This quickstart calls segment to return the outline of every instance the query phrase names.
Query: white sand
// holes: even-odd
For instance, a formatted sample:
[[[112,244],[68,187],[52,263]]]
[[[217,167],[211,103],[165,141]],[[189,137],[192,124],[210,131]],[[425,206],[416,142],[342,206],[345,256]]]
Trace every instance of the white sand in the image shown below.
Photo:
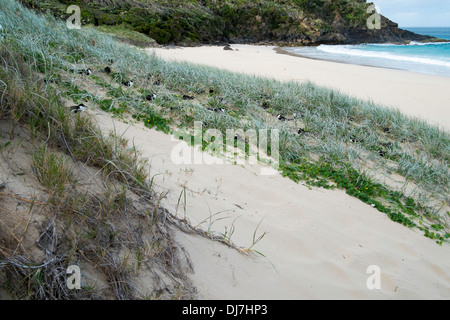
[[[146,128],[139,124],[131,126],[110,118],[108,114],[98,111],[96,117],[104,130],[114,129],[135,144],[151,164],[150,172],[159,192],[169,191],[162,204],[168,209],[182,217],[186,215],[193,225],[206,221],[200,226],[221,232],[235,228],[231,240],[240,247],[249,248],[257,225],[261,222],[255,236],[267,232],[263,239],[253,247],[266,257],[255,254],[247,256],[223,245],[201,237],[177,233],[177,238],[191,257],[195,273],[189,275],[196,285],[200,299],[450,299],[450,245],[439,246],[420,232],[412,230],[392,221],[374,208],[338,190],[309,189],[277,174],[272,176],[260,176],[258,165],[176,165],[171,158],[172,149],[181,142],[172,140],[170,136]],[[384,99],[401,100],[414,93],[410,100],[438,101],[445,102],[444,94],[422,94],[411,87],[424,86],[428,80],[435,80],[437,88],[443,88],[450,80],[395,71],[322,62],[275,54],[267,47],[234,46],[240,51],[224,51],[220,48],[189,48],[172,50],[160,49],[156,51],[163,56],[217,65],[240,71],[255,72],[287,79],[304,77],[330,84],[341,85],[353,90],[351,83],[367,89],[366,94],[374,98],[384,98],[370,92],[385,91]],[[367,288],[367,268],[372,265],[379,266],[381,273],[381,289]],[[362,73],[357,70],[362,70],[373,86],[373,91],[360,80]],[[430,104],[427,115],[437,114],[436,104]],[[449,125],[448,119],[442,116],[434,119],[443,125]],[[177,200],[185,189],[187,202]],[[399,75],[387,78],[388,85],[380,74]],[[399,97],[390,96],[389,89],[399,93]],[[422,111],[415,104],[410,110]],[[438,89],[427,85],[430,92]],[[408,83],[401,86],[402,80]]]
[[[450,77],[428,75],[399,70],[354,65],[316,60],[276,53],[273,46],[232,45],[232,49],[238,49],[238,51],[225,51],[223,47],[211,46],[169,49],[162,48],[148,49],[149,53],[155,51],[157,55],[170,60],[176,60],[209,65],[233,71],[283,80],[293,80],[301,82],[311,81],[319,85],[329,87],[362,99],[367,99],[383,105],[399,109],[407,114],[429,120],[429,121],[450,131]]]

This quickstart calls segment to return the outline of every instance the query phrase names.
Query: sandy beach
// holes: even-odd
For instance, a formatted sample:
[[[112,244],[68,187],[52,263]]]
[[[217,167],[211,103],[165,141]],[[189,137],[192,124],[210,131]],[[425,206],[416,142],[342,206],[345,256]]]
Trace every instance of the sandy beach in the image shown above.
[[[232,45],[234,51],[226,50],[218,46],[188,47],[171,49],[161,48],[146,49],[150,53],[154,52],[159,56],[168,60],[186,61],[192,63],[203,64],[233,71],[287,81],[292,80],[302,82],[310,81],[319,85],[331,88],[358,98],[369,100],[387,107],[396,108],[407,114],[427,120],[431,123],[450,131],[450,96],[446,93],[450,87],[450,77],[428,75],[400,70],[379,68],[310,59],[286,54],[280,54],[276,47],[268,46]]]
[[[133,143],[149,161],[149,170],[158,192],[167,194],[161,204],[181,218],[185,217],[195,226],[231,235],[231,240],[238,248],[256,250],[247,255],[224,245],[199,236],[177,232],[177,239],[191,258],[194,272],[189,275],[197,288],[199,299],[450,299],[450,247],[445,243],[441,247],[421,233],[394,222],[377,210],[340,190],[311,189],[283,177],[279,174],[264,176],[259,174],[261,165],[237,165],[175,164],[171,157],[172,152],[181,142],[157,131],[148,129],[139,123],[132,125],[113,119],[103,111],[91,111],[104,131],[113,130]],[[206,64],[235,71],[276,78],[282,80],[312,81],[354,95],[398,108],[411,115],[423,117],[445,128],[450,129],[449,115],[450,97],[442,93],[450,86],[450,79],[392,70],[348,65],[300,58],[278,54],[271,47],[231,46],[239,51],[225,51],[220,47],[209,47],[174,49],[149,49],[164,58]],[[263,235],[262,239],[254,245],[254,240]],[[380,282],[373,281],[378,274]]]
[[[158,192],[167,194],[161,204],[179,217],[188,219],[192,225],[222,233],[235,227],[230,240],[243,249],[251,248],[255,233],[257,238],[265,232],[265,236],[253,248],[265,256],[254,253],[246,255],[224,245],[199,236],[177,232],[177,240],[190,256],[194,271],[190,276],[197,288],[200,299],[425,299],[448,299],[450,295],[450,247],[446,244],[440,246],[420,232],[412,230],[392,221],[374,208],[338,190],[310,189],[302,184],[297,184],[278,174],[271,176],[260,176],[258,165],[217,165],[195,164],[175,165],[171,159],[172,149],[181,143],[162,133],[148,129],[138,124],[131,126],[102,113],[95,114],[102,129],[109,130],[113,128],[119,134],[130,140],[150,162],[150,172]],[[372,274],[367,272],[370,266],[379,267],[381,277],[380,289],[368,289],[367,282]]]

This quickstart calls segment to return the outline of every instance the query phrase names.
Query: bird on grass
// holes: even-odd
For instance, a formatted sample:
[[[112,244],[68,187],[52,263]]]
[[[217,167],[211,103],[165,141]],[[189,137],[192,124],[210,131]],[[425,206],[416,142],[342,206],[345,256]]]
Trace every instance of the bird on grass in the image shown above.
[[[70,107],[71,111],[75,113],[81,112],[85,110],[86,106],[83,104],[78,104],[80,105],[72,106]]]
[[[109,66],[106,66],[104,69],[105,73],[110,74],[112,70],[111,69]]]
[[[225,113],[226,111],[226,109],[224,108],[220,108],[214,107],[216,108],[208,108],[209,111],[219,112],[220,110],[220,112]]]
[[[278,114],[277,117],[278,120],[283,121],[291,121],[294,119],[289,119],[280,114]]]
[[[358,142],[360,143],[364,143],[365,140],[363,139],[359,139],[353,136],[352,135],[349,139],[350,142],[354,143]]]
[[[91,75],[92,73],[92,71],[89,67],[88,69],[84,69],[79,71],[78,73],[80,74]]]
[[[153,93],[154,94],[149,94],[145,96],[145,99],[149,101],[152,101],[156,99],[157,97],[157,95]]]
[[[378,150],[378,155],[382,157],[385,157],[386,153],[382,150]]]
[[[132,80],[125,80],[127,81],[123,81],[122,83],[124,86],[131,87],[135,84],[134,83]]]
[[[184,100],[191,100],[195,98],[193,96],[185,95],[183,93],[182,98]]]

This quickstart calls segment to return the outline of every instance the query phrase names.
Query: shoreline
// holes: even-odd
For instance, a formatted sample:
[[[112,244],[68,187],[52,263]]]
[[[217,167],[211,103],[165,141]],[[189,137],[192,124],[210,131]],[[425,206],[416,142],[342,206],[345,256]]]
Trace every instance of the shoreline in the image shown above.
[[[286,49],[290,47],[277,47],[273,50],[279,54],[284,54],[302,58],[306,59],[310,59],[314,60],[338,63],[368,67],[386,69],[393,70],[397,70],[426,75],[437,76],[446,78],[450,78],[450,75],[435,74],[428,72],[422,72],[406,69],[391,67],[387,66],[373,65],[361,63],[351,62],[336,59],[336,60],[327,59],[323,58],[310,57],[305,55],[295,53]],[[450,40],[444,43],[450,43]]]
[[[284,49],[286,47],[277,47],[273,50],[278,54],[282,54],[305,59],[309,59],[317,61],[322,61],[329,62],[338,63],[346,65],[350,65],[361,66],[371,68],[378,68],[391,70],[395,70],[411,72],[418,74],[423,74],[425,73],[416,72],[402,69],[398,68],[394,68],[382,66],[375,66],[366,64],[354,63],[347,62],[343,61],[333,60],[322,59],[313,57],[310,57],[294,53]]]
[[[329,88],[350,96],[386,107],[396,109],[407,115],[421,119],[446,131],[450,131],[450,113],[447,106],[450,106],[450,97],[444,94],[450,86],[450,77],[411,72],[403,70],[361,65],[307,58],[292,54],[279,54],[280,48],[275,46],[231,45],[232,50],[223,50],[223,46],[181,47],[171,48],[149,48],[144,50],[150,53],[154,52],[161,59],[205,65],[234,72],[258,76],[281,81],[293,81],[301,83],[311,82],[319,86]]]

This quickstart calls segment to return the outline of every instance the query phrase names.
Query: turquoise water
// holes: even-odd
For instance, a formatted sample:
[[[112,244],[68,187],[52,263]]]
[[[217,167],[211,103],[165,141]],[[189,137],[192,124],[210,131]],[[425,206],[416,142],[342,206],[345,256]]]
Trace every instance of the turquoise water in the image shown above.
[[[383,44],[340,45],[321,45],[317,47],[284,48],[287,50],[299,55],[312,58],[372,66],[406,70],[415,72],[447,76],[450,76],[450,26],[449,28],[403,28],[413,32],[438,37],[449,41],[444,43],[432,43],[428,44],[413,42],[407,45]]]
[[[435,28],[429,27],[404,27],[403,29],[419,34],[427,35],[435,37],[442,39],[450,40],[450,27]]]

